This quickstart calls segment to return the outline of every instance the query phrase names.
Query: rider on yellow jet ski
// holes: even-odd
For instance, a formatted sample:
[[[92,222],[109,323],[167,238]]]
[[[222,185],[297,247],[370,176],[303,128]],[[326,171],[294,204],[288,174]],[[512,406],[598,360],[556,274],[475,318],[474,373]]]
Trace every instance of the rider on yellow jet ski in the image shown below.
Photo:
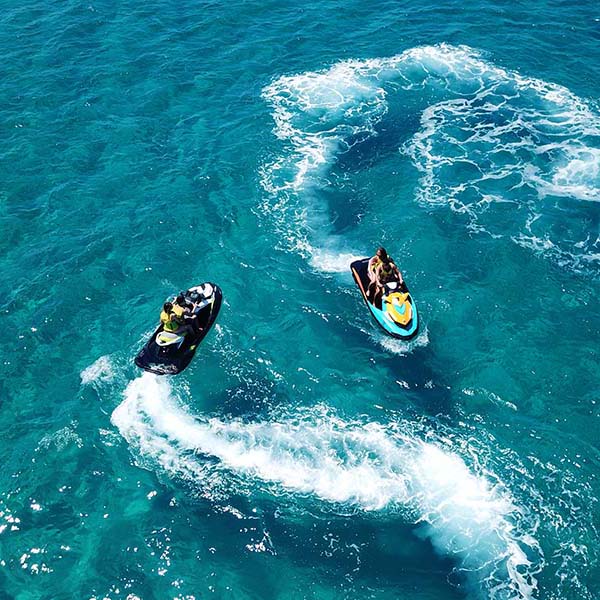
[[[383,247],[379,247],[375,255],[369,260],[368,269],[368,276],[371,283],[366,293],[371,300],[373,304],[377,306],[381,303],[381,297],[383,293],[385,284],[394,281],[402,284],[403,278],[401,273],[390,256]]]

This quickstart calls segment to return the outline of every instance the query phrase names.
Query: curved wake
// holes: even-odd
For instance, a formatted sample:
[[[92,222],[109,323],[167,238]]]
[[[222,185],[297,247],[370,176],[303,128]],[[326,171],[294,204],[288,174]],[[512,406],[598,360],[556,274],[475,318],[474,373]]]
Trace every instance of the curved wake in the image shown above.
[[[351,422],[314,410],[277,421],[250,422],[212,418],[195,418],[179,407],[168,382],[147,374],[130,383],[125,392],[125,399],[114,411],[112,421],[145,464],[204,487],[217,486],[222,491],[222,480],[240,478],[273,494],[310,495],[326,502],[353,506],[363,511],[395,511],[410,521],[421,524],[423,533],[441,553],[455,557],[466,580],[479,593],[491,598],[531,598],[536,586],[535,574],[540,568],[540,548],[533,537],[521,531],[524,515],[501,486],[491,486],[486,476],[473,474],[459,456],[444,447],[448,440],[425,441],[411,434],[409,423],[392,423],[385,426],[378,423]],[[232,493],[244,488],[236,480]]]
[[[276,136],[284,143],[284,153],[261,169],[261,182],[268,195],[263,208],[271,214],[287,244],[321,267],[316,255],[324,251],[353,253],[330,230],[318,192],[338,185],[328,174],[338,157],[356,145],[381,134],[378,128],[383,120],[400,120],[391,106],[401,104],[403,118],[412,109],[420,120],[420,128],[405,142],[399,139],[396,145],[421,173],[417,198],[425,205],[446,205],[465,216],[470,229],[509,238],[520,245],[552,257],[560,263],[582,269],[600,265],[600,238],[597,228],[597,208],[590,202],[600,200],[600,116],[596,109],[561,86],[505,70],[484,59],[480,53],[467,47],[443,44],[410,49],[395,57],[366,60],[350,60],[337,63],[327,70],[281,77],[263,89],[263,97],[273,108]]]

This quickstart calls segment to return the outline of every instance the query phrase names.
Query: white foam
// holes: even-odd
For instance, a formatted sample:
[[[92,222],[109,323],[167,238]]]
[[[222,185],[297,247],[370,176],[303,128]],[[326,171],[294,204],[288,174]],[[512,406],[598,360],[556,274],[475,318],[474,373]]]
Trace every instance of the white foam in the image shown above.
[[[84,385],[99,381],[104,382],[109,382],[113,380],[115,376],[115,373],[111,361],[110,356],[106,355],[100,357],[92,364],[86,368],[80,373],[81,383]]]
[[[410,49],[394,57],[342,61],[322,71],[281,77],[263,89],[263,96],[273,109],[274,132],[284,145],[282,154],[261,168],[261,182],[267,196],[262,207],[275,221],[282,239],[318,267],[327,270],[326,262],[316,260],[313,253],[330,246],[330,228],[311,228],[307,219],[315,210],[316,190],[336,183],[328,180],[328,173],[340,154],[352,145],[377,134],[377,125],[388,112],[390,97],[398,94],[432,98],[422,114],[420,129],[402,149],[422,174],[417,198],[424,203],[444,205],[469,216],[469,229],[518,240],[529,210],[538,210],[539,199],[549,195],[590,202],[600,199],[600,149],[596,147],[600,129],[600,115],[587,103],[570,92],[567,88],[496,66],[470,47],[441,44]],[[573,254],[578,262],[595,262],[595,248],[574,246],[571,240],[552,239],[561,252],[549,252],[552,257]],[[508,202],[515,203],[515,222],[507,228],[505,207],[500,209],[502,218],[495,221],[493,207]],[[549,229],[540,237],[555,235]],[[527,206],[525,211],[519,211],[519,204]]]
[[[426,442],[410,434],[410,423],[396,423],[385,426],[374,422],[347,422],[332,414],[313,410],[278,421],[245,422],[240,420],[194,418],[180,407],[167,380],[145,374],[128,385],[123,402],[113,411],[112,420],[143,462],[162,469],[173,476],[186,478],[204,487],[211,486],[216,470],[233,473],[276,493],[308,494],[331,503],[351,504],[365,511],[392,510],[422,524],[424,533],[440,552],[455,558],[472,582],[489,598],[530,598],[536,585],[534,576],[535,566],[530,564],[524,550],[538,550],[536,541],[517,533],[514,523],[519,511],[506,491],[498,486],[492,487],[484,476],[472,474],[462,459],[444,446],[448,441]],[[197,454],[219,460],[217,464]]]
[[[600,201],[600,148],[580,147],[582,148],[565,148],[564,159],[565,164],[556,167],[552,177],[551,183],[541,182],[540,187],[543,193],[550,195],[571,197],[591,201]]]
[[[346,252],[339,252],[334,250],[318,249],[311,250],[311,265],[316,269],[326,273],[347,273],[350,268],[350,264],[355,261],[364,258],[364,254],[359,255],[354,253]]]
[[[417,348],[424,347],[429,344],[428,327],[421,327],[421,330],[415,338],[409,341],[405,341],[392,338],[388,335],[375,329],[371,330],[370,334],[373,339],[387,351],[400,356],[403,356],[412,352]]]
[[[349,148],[351,137],[373,135],[373,124],[379,120],[386,109],[384,90],[363,74],[362,63],[355,61],[339,63],[326,71],[282,77],[263,89],[263,98],[273,106],[274,134],[290,148],[284,154],[260,169],[261,184],[268,196],[261,206],[261,213],[267,213],[274,221],[282,238],[289,248],[307,257],[315,268],[328,272],[346,271],[355,254],[346,252],[336,259],[330,249],[333,243],[326,223],[319,234],[312,241],[309,234],[308,217],[318,212],[311,191],[314,186],[319,187],[320,177],[326,179],[326,173],[339,154]],[[298,202],[298,195],[302,195],[302,201]]]

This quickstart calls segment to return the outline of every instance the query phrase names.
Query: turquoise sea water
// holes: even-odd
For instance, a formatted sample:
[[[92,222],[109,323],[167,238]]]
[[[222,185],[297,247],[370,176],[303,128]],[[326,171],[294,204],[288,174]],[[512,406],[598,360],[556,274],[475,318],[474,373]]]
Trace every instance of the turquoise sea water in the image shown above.
[[[0,249],[3,336],[0,391],[0,598],[221,599],[517,599],[590,600],[600,597],[599,421],[600,129],[600,12],[597,3],[401,2],[224,3],[210,2],[27,2],[1,5]],[[226,298],[217,323],[188,370],[173,379],[140,374],[132,360],[155,324],[166,296],[206,279],[219,282]],[[373,325],[350,276],[348,263],[383,243],[396,258],[418,303],[423,327],[410,345],[387,338]]]

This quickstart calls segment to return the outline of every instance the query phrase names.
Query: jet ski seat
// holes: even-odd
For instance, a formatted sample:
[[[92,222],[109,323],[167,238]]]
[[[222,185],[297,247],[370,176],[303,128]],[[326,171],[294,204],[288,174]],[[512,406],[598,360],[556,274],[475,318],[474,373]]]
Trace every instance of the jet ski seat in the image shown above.
[[[156,344],[163,347],[176,344],[180,346],[184,339],[184,336],[173,332],[161,331],[156,337]]]

